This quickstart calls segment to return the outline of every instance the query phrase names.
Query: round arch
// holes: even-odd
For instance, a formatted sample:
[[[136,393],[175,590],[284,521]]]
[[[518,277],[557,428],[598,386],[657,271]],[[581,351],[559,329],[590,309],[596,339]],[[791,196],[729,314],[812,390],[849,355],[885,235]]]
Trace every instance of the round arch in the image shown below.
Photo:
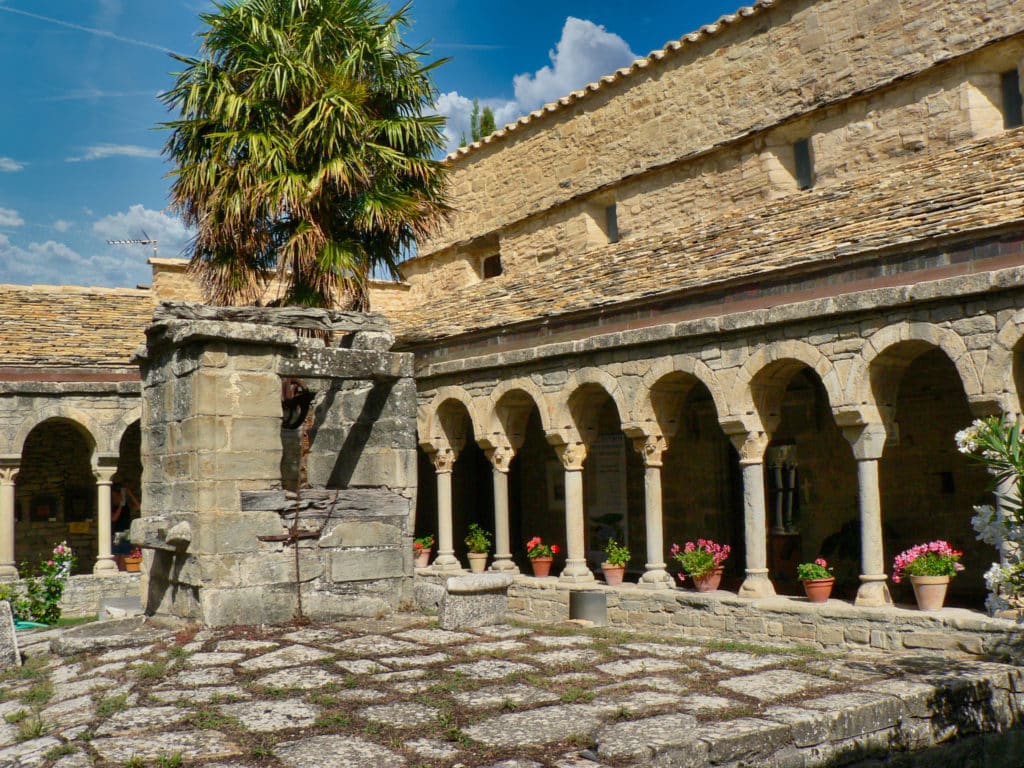
[[[430,403],[418,409],[417,424],[420,445],[437,447],[443,445],[455,448],[460,447],[469,439],[477,440],[480,436],[479,431],[483,422],[478,412],[478,404],[462,387],[447,386],[438,389]],[[458,406],[462,407],[468,417],[470,426],[469,434],[456,435],[456,419],[451,418],[458,410]]]
[[[558,432],[568,442],[582,441],[586,427],[581,428],[582,420],[588,405],[594,397],[608,396],[616,407],[621,427],[629,415],[629,403],[616,378],[600,368],[589,367],[578,370],[569,376],[552,408],[552,432]]]
[[[56,419],[65,421],[73,425],[86,439],[92,452],[92,460],[95,464],[98,448],[109,445],[106,432],[84,411],[61,404],[44,408],[29,415],[21,424],[16,434],[12,447],[13,452],[20,454],[23,450],[25,442],[32,430],[49,420]]]
[[[694,386],[702,383],[710,394],[717,413],[721,415],[727,413],[727,402],[716,374],[703,361],[688,355],[677,355],[670,358],[659,358],[642,379],[642,386],[632,401],[628,413],[629,420],[640,428],[646,424],[657,424],[661,435],[670,436],[675,431],[672,427],[670,413],[677,410]]]

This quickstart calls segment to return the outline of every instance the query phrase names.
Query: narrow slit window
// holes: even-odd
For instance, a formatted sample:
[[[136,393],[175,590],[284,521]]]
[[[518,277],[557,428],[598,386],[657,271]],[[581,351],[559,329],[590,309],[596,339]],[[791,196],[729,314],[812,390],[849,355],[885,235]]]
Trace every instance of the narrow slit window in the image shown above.
[[[615,243],[619,241],[619,234],[617,216],[617,205],[613,203],[605,208],[605,217],[607,238],[609,243]]]
[[[813,185],[813,170],[810,145],[809,139],[801,139],[794,143],[793,147],[795,166],[795,175],[798,188],[802,190],[810,189]]]
[[[485,257],[482,262],[482,275],[484,279],[492,278],[500,275],[503,273],[500,254],[495,254],[490,256]]]
[[[1017,68],[1003,73],[1000,78],[1001,85],[1003,124],[1005,129],[1015,128],[1024,124],[1024,106],[1021,93],[1019,73]]]

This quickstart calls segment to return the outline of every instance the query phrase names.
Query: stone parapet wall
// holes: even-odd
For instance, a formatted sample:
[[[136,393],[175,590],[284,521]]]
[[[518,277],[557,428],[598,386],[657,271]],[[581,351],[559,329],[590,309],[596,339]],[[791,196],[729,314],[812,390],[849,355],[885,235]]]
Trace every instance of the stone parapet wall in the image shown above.
[[[609,627],[675,633],[682,637],[773,645],[790,644],[809,646],[831,651],[871,648],[882,650],[932,650],[1024,659],[1024,625],[961,609],[944,609],[934,614],[900,607],[865,608],[834,600],[824,604],[811,604],[802,599],[783,597],[749,600],[725,592],[703,593],[680,590],[644,590],[632,585],[610,587],[593,585],[586,588],[603,591],[607,598]],[[563,621],[569,618],[569,596],[573,588],[553,578],[541,579],[519,575],[509,590],[509,612],[523,620]]]
[[[797,119],[815,110],[912,78],[934,66],[1021,32],[1024,8],[1019,1],[942,3],[926,0],[902,4],[790,1],[761,9],[752,17],[727,25],[634,74],[517,129],[504,139],[492,142],[454,159],[453,189],[460,213],[440,237],[420,248],[422,253],[431,253],[496,230],[632,176]],[[863,146],[878,138],[878,155],[918,151],[930,133],[936,140],[949,141],[964,133],[965,121],[973,124],[971,135],[984,135],[991,122],[990,116],[969,117],[971,106],[984,107],[970,92],[947,99],[931,84],[915,84],[911,99],[932,116],[896,127],[897,115],[876,124],[870,107],[859,121],[854,113],[847,116],[852,138]],[[836,142],[828,139],[815,146],[826,172],[838,173],[845,161],[831,154]],[[947,122],[943,128],[923,127],[933,120]],[[842,153],[852,151],[844,139]],[[982,83],[982,96],[991,84]]]

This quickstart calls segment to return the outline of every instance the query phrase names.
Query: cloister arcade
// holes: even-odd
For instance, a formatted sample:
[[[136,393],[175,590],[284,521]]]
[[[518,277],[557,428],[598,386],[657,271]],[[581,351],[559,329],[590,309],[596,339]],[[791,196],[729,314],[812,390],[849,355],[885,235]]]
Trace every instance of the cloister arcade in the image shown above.
[[[13,436],[0,446],[0,581],[19,579],[18,563],[35,563],[46,557],[56,542],[67,541],[76,553],[76,572],[107,575],[118,571],[111,549],[112,486],[124,486],[139,498],[142,473],[140,415],[137,404],[121,399],[96,408],[64,402],[35,409],[10,431]]]
[[[460,569],[457,545],[470,521],[494,526],[493,571],[526,571],[525,541],[534,535],[565,547],[559,580],[573,584],[592,582],[608,535],[624,539],[634,555],[629,565],[641,588],[666,589],[678,583],[668,556],[670,544],[707,537],[734,547],[724,582],[750,598],[796,592],[795,565],[823,555],[836,567],[838,594],[866,606],[892,603],[888,574],[894,554],[916,543],[941,538],[964,550],[965,572],[951,584],[952,601],[979,608],[985,594],[982,575],[997,554],[976,540],[970,522],[974,505],[992,501],[987,473],[956,450],[954,435],[975,417],[1001,412],[1016,414],[1022,326],[1012,318],[982,344],[940,324],[907,321],[879,327],[831,356],[807,341],[786,338],[748,347],[756,350],[729,368],[711,369],[699,353],[645,355],[644,351],[579,360],[554,384],[551,369],[470,371],[431,390],[422,381],[419,427],[423,469],[433,469],[434,483],[421,473],[416,527],[418,535],[437,530],[439,550],[431,568],[441,572]],[[475,488],[471,498],[459,488],[465,484]]]

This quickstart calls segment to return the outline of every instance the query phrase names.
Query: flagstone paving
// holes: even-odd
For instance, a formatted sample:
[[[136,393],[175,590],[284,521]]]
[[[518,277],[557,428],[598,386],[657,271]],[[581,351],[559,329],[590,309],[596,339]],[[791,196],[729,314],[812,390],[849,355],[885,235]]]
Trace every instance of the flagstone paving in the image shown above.
[[[139,647],[78,653],[73,657],[47,655],[31,633],[25,636],[34,653],[26,666],[0,674],[0,768],[160,768],[179,763],[200,768],[618,768],[647,765],[823,765],[843,744],[868,758],[872,744],[926,745],[949,736],[964,722],[983,729],[969,711],[976,701],[980,715],[1024,712],[1024,680],[1018,667],[937,656],[858,652],[840,656],[804,649],[762,648],[718,643],[709,647],[665,637],[577,628],[500,626],[455,632],[438,629],[428,617],[401,616],[390,620],[366,620],[302,627],[241,627],[195,632],[154,628],[141,634]]]

